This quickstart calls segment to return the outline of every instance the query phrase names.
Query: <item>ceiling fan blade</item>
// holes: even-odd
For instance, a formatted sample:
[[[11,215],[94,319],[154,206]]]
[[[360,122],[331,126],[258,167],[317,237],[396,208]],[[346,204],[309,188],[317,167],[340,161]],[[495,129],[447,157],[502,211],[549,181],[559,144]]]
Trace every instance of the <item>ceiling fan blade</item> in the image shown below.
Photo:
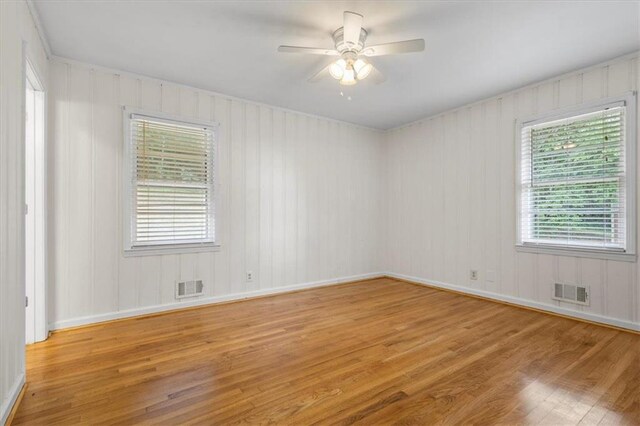
[[[361,53],[368,57],[377,56],[415,52],[423,51],[425,47],[425,43],[423,39],[417,39],[413,40],[410,40],[383,44],[366,47]]]
[[[278,47],[278,52],[289,53],[298,53],[320,55],[335,56],[339,55],[339,52],[333,49],[329,49],[309,47],[291,46],[282,45]]]
[[[356,46],[359,40],[363,21],[363,16],[354,12],[345,11],[344,14],[343,35],[344,41],[347,45]]]
[[[308,79],[308,82],[313,83],[317,82],[326,76],[329,75],[329,67],[331,66],[331,62],[330,64],[323,68],[318,72],[314,75]]]

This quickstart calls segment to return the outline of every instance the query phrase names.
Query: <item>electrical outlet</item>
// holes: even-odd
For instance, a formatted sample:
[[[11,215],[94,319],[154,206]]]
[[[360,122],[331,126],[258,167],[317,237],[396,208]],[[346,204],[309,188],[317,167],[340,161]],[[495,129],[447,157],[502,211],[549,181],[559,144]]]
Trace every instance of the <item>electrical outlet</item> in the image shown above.
[[[246,274],[246,281],[248,282],[252,282],[253,280],[253,272],[251,271],[247,271]]]
[[[470,270],[470,279],[473,280],[477,280],[478,278],[478,271],[476,270]]]

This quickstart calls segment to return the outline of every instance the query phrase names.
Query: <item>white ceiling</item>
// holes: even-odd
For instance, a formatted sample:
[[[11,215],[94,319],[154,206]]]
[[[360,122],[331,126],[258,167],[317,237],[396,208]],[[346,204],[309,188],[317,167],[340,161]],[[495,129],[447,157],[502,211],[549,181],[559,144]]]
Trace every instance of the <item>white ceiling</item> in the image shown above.
[[[35,3],[54,55],[150,76],[256,101],[382,129],[389,128],[566,72],[640,49],[640,1],[443,2],[357,1],[345,2],[322,1],[304,2],[282,1],[84,1],[37,0]],[[306,80],[329,61],[325,57],[276,53],[279,44],[333,47],[330,35],[341,23],[344,9],[364,14],[364,26],[369,32],[368,45],[415,38],[425,38],[425,52],[371,59],[388,80],[378,86],[367,80],[351,89],[353,100],[349,101],[339,95],[341,88],[332,78],[311,85]]]

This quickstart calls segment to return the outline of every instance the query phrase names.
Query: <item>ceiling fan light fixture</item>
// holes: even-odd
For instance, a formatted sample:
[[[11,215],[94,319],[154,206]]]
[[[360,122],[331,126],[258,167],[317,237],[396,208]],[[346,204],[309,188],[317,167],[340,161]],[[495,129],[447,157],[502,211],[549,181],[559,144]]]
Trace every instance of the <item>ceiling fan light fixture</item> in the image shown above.
[[[335,79],[339,80],[343,78],[345,72],[346,66],[347,65],[345,60],[344,59],[340,59],[330,65],[329,70],[330,75]]]
[[[340,84],[348,86],[353,85],[357,83],[357,81],[355,78],[355,73],[353,68],[349,66],[344,72],[344,74],[341,80],[340,79]]]
[[[343,26],[333,32],[334,49],[330,49],[323,47],[310,47],[283,45],[278,47],[278,52],[297,53],[337,57],[335,61],[325,66],[307,81],[314,83],[328,74],[345,86],[355,85],[359,81],[365,79],[371,74],[375,84],[382,83],[384,79],[380,72],[362,56],[371,57],[424,51],[425,44],[423,39],[416,39],[393,42],[370,46],[366,45],[368,33],[363,27],[363,15],[352,11],[343,11]]]
[[[371,64],[361,59],[357,59],[354,64],[353,66],[354,72],[355,70],[355,75],[358,80],[362,80],[364,79],[369,75],[373,68]]]

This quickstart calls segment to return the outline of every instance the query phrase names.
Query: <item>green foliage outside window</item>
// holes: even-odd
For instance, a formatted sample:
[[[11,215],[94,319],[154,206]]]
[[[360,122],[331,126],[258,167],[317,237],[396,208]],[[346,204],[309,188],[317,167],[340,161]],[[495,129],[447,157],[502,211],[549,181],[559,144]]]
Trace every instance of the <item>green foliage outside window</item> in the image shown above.
[[[622,111],[618,108],[583,119],[571,122],[531,129],[531,187],[529,195],[529,205],[532,224],[530,237],[536,239],[561,239],[575,241],[612,243],[616,241],[624,230],[618,229],[618,219],[623,213],[621,202],[624,172],[624,163],[622,143]]]

